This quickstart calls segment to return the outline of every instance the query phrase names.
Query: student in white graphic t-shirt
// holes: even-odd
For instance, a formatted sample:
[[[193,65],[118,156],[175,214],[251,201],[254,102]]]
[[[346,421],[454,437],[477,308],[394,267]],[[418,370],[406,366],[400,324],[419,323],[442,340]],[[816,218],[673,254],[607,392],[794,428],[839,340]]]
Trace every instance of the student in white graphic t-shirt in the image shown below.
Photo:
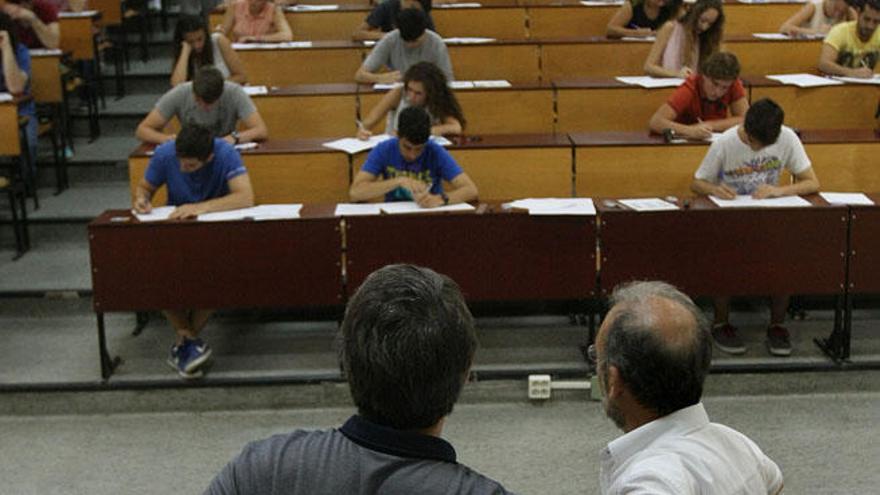
[[[785,115],[781,107],[770,99],[762,99],[752,105],[746,113],[744,124],[725,131],[711,146],[695,175],[691,189],[698,194],[711,195],[724,199],[732,199],[737,195],[749,195],[757,199],[794,195],[810,194],[818,191],[819,183],[801,142],[793,130],[782,125]],[[720,296],[715,298],[715,315],[712,335],[716,345],[723,351],[734,354],[744,353],[746,348],[736,328],[729,324],[729,297]],[[771,300],[771,319],[766,341],[769,352],[774,355],[787,356],[791,354],[791,344],[788,330],[782,325],[788,304],[789,295],[772,295]],[[779,185],[780,175],[786,168],[794,178],[793,184]]]

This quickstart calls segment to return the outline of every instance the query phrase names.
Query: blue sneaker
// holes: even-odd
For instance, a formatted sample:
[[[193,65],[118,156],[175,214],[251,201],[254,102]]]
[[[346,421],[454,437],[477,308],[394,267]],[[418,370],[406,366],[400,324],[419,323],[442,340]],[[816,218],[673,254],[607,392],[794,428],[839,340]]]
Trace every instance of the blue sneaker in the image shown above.
[[[201,373],[199,369],[202,366],[209,360],[212,352],[209,346],[200,339],[191,340],[185,338],[183,344],[179,347],[178,354],[177,369],[182,376],[195,374],[197,372]]]

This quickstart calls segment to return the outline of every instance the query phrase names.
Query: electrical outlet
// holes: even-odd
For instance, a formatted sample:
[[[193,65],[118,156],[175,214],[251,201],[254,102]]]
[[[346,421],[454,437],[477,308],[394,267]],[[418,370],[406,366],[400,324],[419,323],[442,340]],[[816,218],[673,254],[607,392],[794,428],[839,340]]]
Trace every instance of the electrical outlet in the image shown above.
[[[529,375],[528,380],[528,398],[534,400],[546,400],[551,398],[551,379],[550,375]]]

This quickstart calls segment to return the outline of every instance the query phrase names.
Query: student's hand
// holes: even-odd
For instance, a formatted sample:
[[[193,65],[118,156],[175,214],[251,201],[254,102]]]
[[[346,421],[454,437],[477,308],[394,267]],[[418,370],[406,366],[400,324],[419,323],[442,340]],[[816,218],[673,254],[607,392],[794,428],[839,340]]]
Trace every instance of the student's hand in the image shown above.
[[[635,28],[636,33],[634,34],[637,36],[650,36],[655,35],[655,31],[653,29],[645,27]]]
[[[181,42],[181,55],[186,56],[190,55],[192,51],[192,45],[186,41],[185,40]]]
[[[372,132],[366,129],[361,126],[359,126],[357,132],[356,137],[361,140],[367,140],[372,136]]]
[[[223,140],[232,145],[235,145],[235,139],[231,136],[233,135],[228,135],[223,137]]]
[[[136,199],[134,204],[134,208],[137,213],[141,213],[143,214],[150,213],[152,209],[151,203],[149,199],[142,197]]]
[[[421,181],[408,177],[398,177],[398,186],[408,190],[411,194],[414,199],[419,196],[423,194],[427,191],[427,187],[425,183]]]
[[[710,125],[701,121],[697,123],[689,126],[688,126],[683,134],[687,138],[695,140],[704,140],[710,138],[712,135],[712,129]]]
[[[402,81],[402,76],[400,71],[392,71],[390,72],[382,73],[377,75],[379,79],[378,83],[390,84]]]
[[[172,141],[176,139],[176,134],[167,134],[163,135],[161,142],[164,143],[170,141]]]
[[[680,69],[679,73],[679,77],[686,78],[694,74],[694,70],[689,67],[685,66]]]
[[[869,68],[865,67],[860,67],[852,70],[850,75],[851,77],[862,78],[868,79],[874,76],[873,70]]]
[[[414,197],[414,199],[419,206],[423,208],[432,208],[436,207],[443,206],[444,203],[442,197],[439,195],[432,194],[426,191],[426,192],[420,195]]]
[[[762,199],[778,197],[783,195],[780,188],[772,185],[762,184],[752,193],[752,198],[757,199]]]
[[[238,42],[245,43],[255,43],[260,41],[258,36],[245,36],[240,38],[239,38]]]
[[[196,203],[192,204],[187,204],[179,206],[169,215],[169,219],[188,219],[197,217],[200,214],[204,213],[201,206]]]
[[[29,25],[36,19],[35,13],[27,8],[20,7],[8,13],[14,19],[18,21],[23,22]]]
[[[725,184],[718,184],[715,188],[711,194],[721,199],[730,200],[735,199],[737,195],[735,190]]]

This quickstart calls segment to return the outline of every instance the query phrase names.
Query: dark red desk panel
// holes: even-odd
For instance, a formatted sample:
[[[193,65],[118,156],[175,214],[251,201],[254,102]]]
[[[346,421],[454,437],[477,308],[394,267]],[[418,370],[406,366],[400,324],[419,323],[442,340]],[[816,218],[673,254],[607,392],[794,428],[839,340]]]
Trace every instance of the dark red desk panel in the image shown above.
[[[185,222],[139,223],[133,220],[121,222],[110,219],[129,217],[130,213],[124,210],[106,212],[88,225],[95,307],[96,312],[197,308],[227,308],[320,306],[342,304],[342,282],[339,264],[341,248],[338,219],[332,216],[333,206],[313,207],[303,208],[302,219],[281,221]]]
[[[875,206],[856,206],[851,208],[851,234],[850,283],[850,291],[856,294],[873,294],[880,293],[880,205],[880,192],[868,196],[875,202]]]
[[[691,199],[693,204],[689,210],[641,213],[617,208],[608,209],[598,200],[601,217],[600,235],[602,239],[601,290],[606,295],[616,284],[638,279],[658,279],[672,283],[691,295],[839,294],[845,280],[845,252],[847,236],[847,208],[827,205],[815,195],[812,208],[746,209],[720,209],[705,198]]]
[[[385,265],[393,263],[412,263],[429,267],[454,279],[461,287],[468,301],[573,300],[593,297],[595,288],[595,217],[537,217],[521,212],[501,211],[497,203],[487,213],[475,213],[383,216],[379,217],[353,217],[346,220],[348,291],[353,293],[369,273]]]

